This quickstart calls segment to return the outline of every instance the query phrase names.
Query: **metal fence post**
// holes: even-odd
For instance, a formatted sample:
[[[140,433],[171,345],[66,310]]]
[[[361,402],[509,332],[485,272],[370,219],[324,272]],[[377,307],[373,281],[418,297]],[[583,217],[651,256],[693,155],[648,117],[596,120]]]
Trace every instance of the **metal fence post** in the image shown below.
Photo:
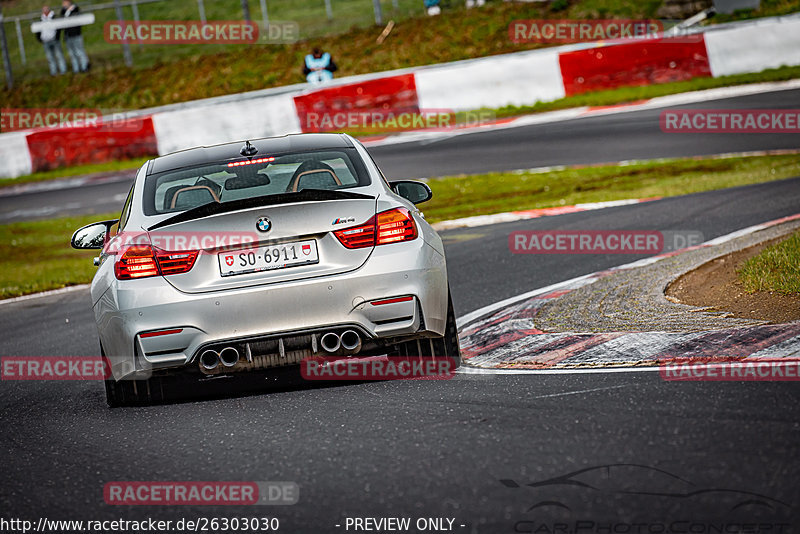
[[[333,18],[333,14],[332,9],[331,0],[325,0],[325,5],[326,13],[328,20],[332,20]]]
[[[205,10],[204,5],[204,0],[197,0],[197,1],[199,12],[201,22],[204,24],[207,22]]]
[[[267,1],[265,0],[260,0],[260,5],[262,13],[263,22],[263,26],[265,30],[268,29],[269,25],[269,20],[267,8]]]
[[[19,49],[22,65],[26,65],[26,54],[22,32],[20,23],[19,18],[15,18],[15,27],[17,34]]]
[[[131,0],[131,5],[135,24],[138,28],[140,19],[137,1],[135,0]],[[138,31],[137,34],[137,42],[139,45],[140,50],[143,46],[141,41],[138,37]]]
[[[2,53],[7,85],[9,89],[13,89],[13,76],[5,31],[4,20],[2,12],[2,7],[0,7],[0,46],[2,46]]]
[[[251,17],[250,13],[249,2],[248,0],[241,0],[242,7],[243,11],[243,16],[245,21],[251,21]]]
[[[380,0],[373,0],[374,11],[375,15],[375,21],[376,25],[382,25],[382,9],[381,5]]]
[[[133,63],[131,53],[130,46],[126,38],[122,39],[123,54],[125,63],[127,67],[132,67]],[[120,23],[124,25],[124,18],[121,5],[119,0],[114,0],[114,4],[117,18]]]

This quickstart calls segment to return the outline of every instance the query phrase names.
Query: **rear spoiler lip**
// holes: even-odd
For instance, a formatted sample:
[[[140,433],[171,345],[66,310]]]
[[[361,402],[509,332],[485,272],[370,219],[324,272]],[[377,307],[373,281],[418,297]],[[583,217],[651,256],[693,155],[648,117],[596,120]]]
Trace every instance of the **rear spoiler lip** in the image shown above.
[[[358,199],[376,200],[374,196],[359,193],[336,190],[324,190],[309,189],[296,192],[256,197],[221,203],[213,202],[191,209],[161,221],[146,229],[150,231],[177,223],[200,219],[208,216],[242,210],[259,207],[306,202]]]

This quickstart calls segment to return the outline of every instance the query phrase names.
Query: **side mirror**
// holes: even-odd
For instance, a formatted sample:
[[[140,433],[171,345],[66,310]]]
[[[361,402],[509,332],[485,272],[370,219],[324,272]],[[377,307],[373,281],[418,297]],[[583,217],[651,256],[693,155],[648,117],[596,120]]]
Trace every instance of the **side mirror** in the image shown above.
[[[106,242],[110,229],[120,221],[115,219],[90,224],[79,229],[74,233],[71,239],[71,246],[76,249],[102,249]]]
[[[411,180],[400,180],[396,181],[390,182],[390,186],[395,193],[415,204],[419,204],[431,199],[433,195],[431,190],[425,183]]]

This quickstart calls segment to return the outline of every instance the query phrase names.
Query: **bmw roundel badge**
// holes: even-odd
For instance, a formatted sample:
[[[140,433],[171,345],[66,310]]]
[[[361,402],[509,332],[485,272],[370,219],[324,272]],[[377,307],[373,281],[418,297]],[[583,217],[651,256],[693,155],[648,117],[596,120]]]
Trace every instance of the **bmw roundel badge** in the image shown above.
[[[272,224],[268,217],[262,217],[257,220],[256,226],[257,230],[261,232],[267,232],[271,230]]]

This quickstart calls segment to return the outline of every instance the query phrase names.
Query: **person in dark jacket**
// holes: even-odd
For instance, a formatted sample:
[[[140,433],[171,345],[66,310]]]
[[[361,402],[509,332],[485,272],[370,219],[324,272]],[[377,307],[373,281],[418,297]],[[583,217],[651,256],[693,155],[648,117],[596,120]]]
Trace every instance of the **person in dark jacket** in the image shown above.
[[[65,41],[72,63],[73,72],[87,72],[89,68],[89,60],[84,47],[81,31],[81,26],[67,27],[64,31]],[[63,0],[62,5],[61,16],[65,18],[79,14],[79,7],[70,0]]]
[[[61,46],[60,35],[60,31],[49,27],[44,27],[41,32],[36,33],[37,38],[44,46],[49,69],[51,75],[64,74],[66,71],[66,65]],[[54,19],[55,13],[47,6],[43,6],[42,10],[41,21],[46,23]]]
[[[305,56],[303,72],[306,78],[309,83],[322,83],[333,79],[333,74],[338,68],[334,62],[330,54],[326,52],[324,53],[318,48],[314,48],[311,54]]]

